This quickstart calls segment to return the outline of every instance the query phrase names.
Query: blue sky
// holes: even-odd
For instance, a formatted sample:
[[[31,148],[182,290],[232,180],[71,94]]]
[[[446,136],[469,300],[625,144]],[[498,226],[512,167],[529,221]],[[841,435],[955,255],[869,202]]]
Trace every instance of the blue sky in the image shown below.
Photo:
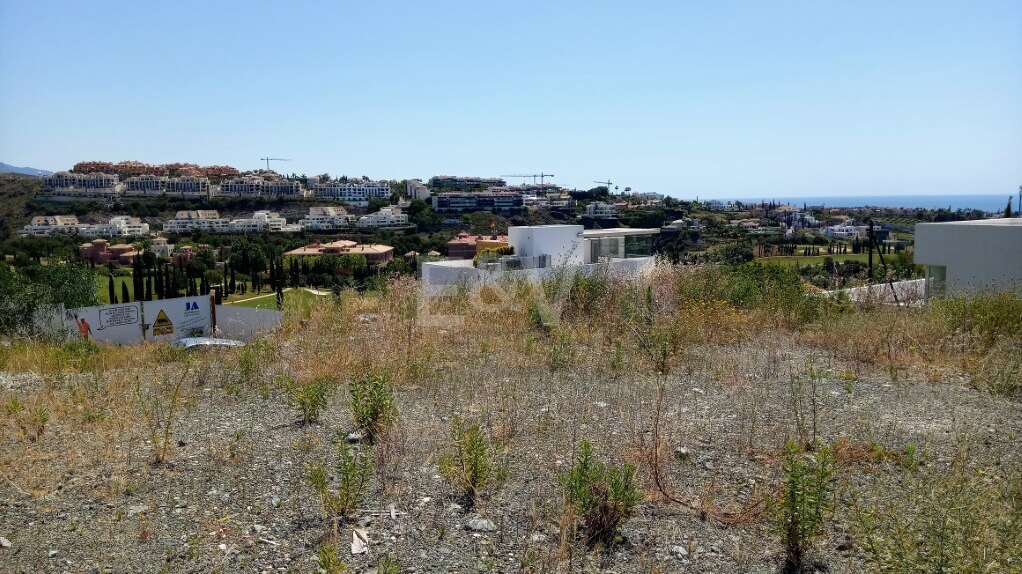
[[[561,185],[585,188],[610,177],[618,186],[685,197],[1013,193],[1022,182],[1022,2],[783,1],[559,2],[199,2],[0,0],[0,162],[56,170],[85,159],[220,163],[251,170],[265,154],[292,159],[282,170],[389,178],[553,172]]]

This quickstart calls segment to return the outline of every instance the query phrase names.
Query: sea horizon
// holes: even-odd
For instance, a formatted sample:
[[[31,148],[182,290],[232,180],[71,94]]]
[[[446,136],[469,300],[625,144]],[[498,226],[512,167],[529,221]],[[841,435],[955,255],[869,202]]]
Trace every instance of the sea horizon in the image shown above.
[[[802,204],[838,208],[881,207],[889,208],[932,209],[946,208],[954,211],[960,209],[976,209],[993,213],[1002,212],[1007,204],[1011,194],[958,194],[954,195],[851,195],[829,196],[765,196],[757,198],[747,197],[721,198],[699,198],[705,201],[711,200],[728,201],[739,201],[745,203],[771,202],[801,206]],[[1015,194],[1012,204],[1013,213],[1018,209],[1018,198]]]

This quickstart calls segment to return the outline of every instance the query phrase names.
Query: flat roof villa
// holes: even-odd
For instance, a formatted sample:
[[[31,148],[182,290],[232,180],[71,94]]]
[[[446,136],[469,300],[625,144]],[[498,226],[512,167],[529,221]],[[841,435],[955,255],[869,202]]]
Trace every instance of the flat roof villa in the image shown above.
[[[423,291],[434,295],[441,294],[451,287],[484,283],[505,276],[516,276],[535,281],[551,276],[561,270],[571,272],[592,273],[602,269],[629,274],[642,272],[653,264],[652,239],[661,230],[655,229],[621,228],[598,230],[586,230],[580,225],[545,225],[541,226],[513,226],[508,228],[507,245],[513,249],[513,254],[500,257],[495,261],[481,263],[477,268],[471,259],[466,259],[426,262],[422,264],[421,274]]]
[[[1022,218],[999,218],[983,220],[917,224],[915,228],[915,263],[926,266],[927,296],[990,290],[1012,291],[1022,294]]]

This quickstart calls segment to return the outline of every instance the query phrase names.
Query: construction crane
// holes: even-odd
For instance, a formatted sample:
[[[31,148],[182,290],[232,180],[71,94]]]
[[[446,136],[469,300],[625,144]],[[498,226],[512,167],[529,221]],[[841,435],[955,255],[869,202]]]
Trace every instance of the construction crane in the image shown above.
[[[277,158],[265,157],[264,158],[260,158],[261,161],[266,161],[266,168],[268,172],[270,170],[270,166],[269,162],[272,161],[292,161],[289,159],[281,158]]]
[[[554,174],[547,174],[542,172],[539,174],[520,174],[502,175],[498,177],[504,177],[511,178],[509,177],[522,178],[532,178],[534,185],[536,182],[536,178],[539,178],[540,184],[544,183],[544,179],[547,177],[554,177]]]
[[[594,183],[601,185],[603,185],[607,187],[609,192],[611,186],[613,185],[613,182],[608,179],[607,181],[594,181]]]

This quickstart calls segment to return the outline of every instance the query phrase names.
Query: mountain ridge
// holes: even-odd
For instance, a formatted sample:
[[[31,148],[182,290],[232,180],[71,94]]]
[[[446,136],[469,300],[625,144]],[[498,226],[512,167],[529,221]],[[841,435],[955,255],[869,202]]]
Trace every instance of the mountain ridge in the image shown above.
[[[15,173],[40,177],[39,176],[51,175],[51,171],[30,167],[20,167],[0,162],[0,173]]]

